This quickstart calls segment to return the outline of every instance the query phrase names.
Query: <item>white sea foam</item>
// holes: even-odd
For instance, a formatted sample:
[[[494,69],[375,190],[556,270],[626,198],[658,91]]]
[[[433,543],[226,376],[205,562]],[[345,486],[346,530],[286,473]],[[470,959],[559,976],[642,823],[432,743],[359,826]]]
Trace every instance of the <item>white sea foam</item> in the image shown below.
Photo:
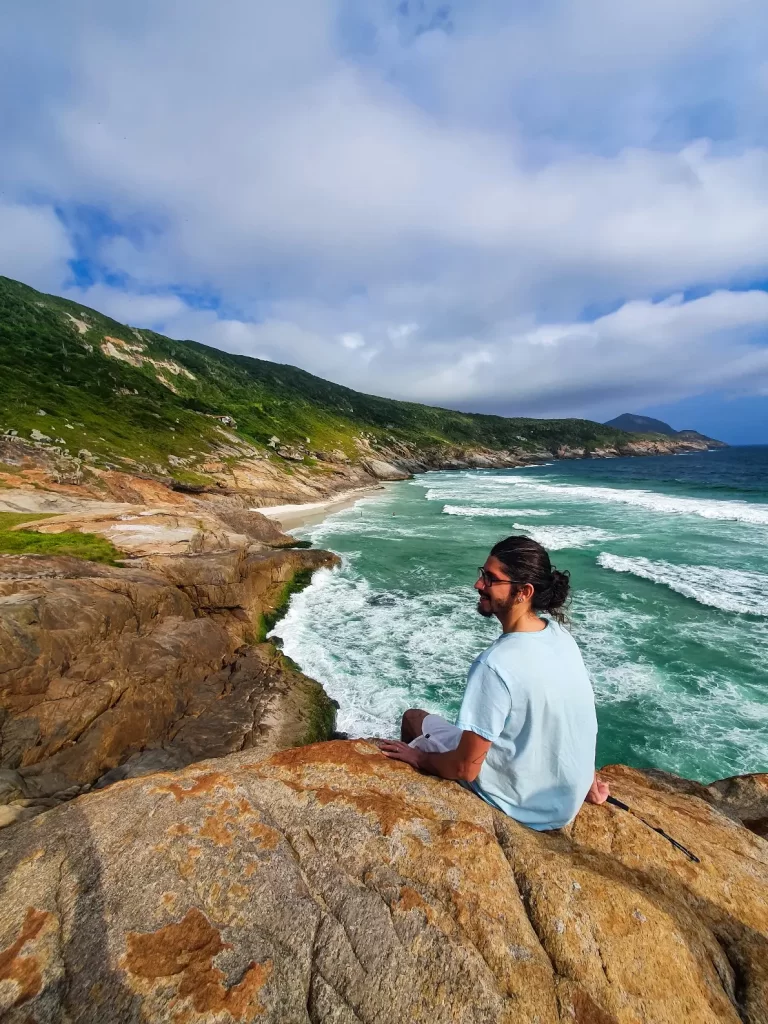
[[[510,509],[475,506],[462,506],[446,504],[443,509],[443,514],[468,517],[475,517],[512,518],[516,516],[543,517],[551,515],[551,511],[535,509]]]
[[[653,561],[644,557],[627,557],[601,552],[597,560],[602,567],[617,572],[627,573],[668,587],[674,591],[701,604],[732,612],[768,616],[768,575],[755,572],[702,565],[679,565],[663,561]]]
[[[628,489],[536,482],[497,477],[495,481],[505,481],[516,490],[551,500],[560,500],[568,502],[617,503],[643,508],[657,513],[690,515],[712,520],[735,521],[759,525],[768,525],[768,505],[734,500],[721,500],[672,496],[640,489]]]
[[[654,661],[656,614],[642,611],[643,605],[636,597],[627,603],[610,601],[603,594],[581,591],[577,593],[572,606],[573,632],[587,663],[604,723],[620,728],[624,715],[635,716],[642,707],[643,737],[636,755],[680,774],[708,781],[715,777],[752,771],[768,759],[768,706],[759,687],[739,680],[729,670],[703,671],[699,660],[686,661],[685,652],[691,643],[711,649],[715,660],[726,642],[750,660],[759,658],[768,640],[768,622],[752,622],[748,633],[740,622],[725,620],[714,634],[708,624],[688,620],[666,624],[665,654],[676,658],[674,670],[668,672]]]
[[[568,548],[583,548],[595,543],[600,543],[620,539],[624,539],[624,535],[614,533],[600,528],[584,526],[546,526],[524,524],[515,522],[511,525],[513,529],[530,537],[548,550],[556,550]]]
[[[475,600],[471,587],[414,594],[377,591],[347,563],[340,570],[319,570],[308,588],[293,597],[287,614],[275,627],[274,634],[282,638],[285,652],[309,675],[320,680],[329,694],[340,702],[338,727],[355,735],[397,735],[400,716],[405,708],[429,703],[433,710],[449,714],[456,712],[466,671],[476,654],[491,642],[495,632],[492,624],[474,613]]]
[[[492,500],[496,498],[515,500],[514,492],[509,485],[494,483],[470,486],[470,481],[465,479],[450,485],[430,487],[426,490],[425,497],[427,501],[438,501],[465,500],[476,501],[478,497],[487,497]]]
[[[310,527],[306,527],[299,531],[301,536],[318,545],[330,542],[336,536],[362,536],[374,540],[394,540],[408,538],[418,538],[431,539],[440,531],[439,523],[431,523],[411,517],[393,515],[389,508],[392,503],[379,499],[374,508],[370,508],[361,513],[360,506],[337,513]]]

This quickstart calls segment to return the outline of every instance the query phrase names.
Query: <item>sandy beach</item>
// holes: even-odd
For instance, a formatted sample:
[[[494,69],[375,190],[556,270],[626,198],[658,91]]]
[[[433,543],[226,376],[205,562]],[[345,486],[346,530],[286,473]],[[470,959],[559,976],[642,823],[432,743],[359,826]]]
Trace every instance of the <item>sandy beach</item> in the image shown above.
[[[381,493],[384,489],[384,484],[342,492],[328,499],[310,503],[288,504],[252,509],[273,520],[277,521],[283,530],[288,532],[320,522],[329,515],[353,506],[360,499],[373,494]]]

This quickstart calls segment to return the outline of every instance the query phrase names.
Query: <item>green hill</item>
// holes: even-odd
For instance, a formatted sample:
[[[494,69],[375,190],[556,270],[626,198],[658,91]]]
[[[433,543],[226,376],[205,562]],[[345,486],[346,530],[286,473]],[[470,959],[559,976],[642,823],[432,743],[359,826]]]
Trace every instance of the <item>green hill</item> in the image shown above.
[[[77,455],[83,449],[94,463],[196,481],[196,464],[215,453],[237,459],[249,448],[282,463],[277,451],[312,464],[314,458],[337,449],[353,460],[359,459],[361,437],[375,449],[407,445],[412,452],[439,453],[479,447],[492,450],[555,451],[561,444],[588,449],[629,441],[625,432],[587,420],[511,418],[464,413],[365,395],[321,379],[295,367],[226,353],[192,341],[175,341],[154,332],[128,327],[78,303],[39,292],[18,282],[0,276],[0,434],[12,431]]]

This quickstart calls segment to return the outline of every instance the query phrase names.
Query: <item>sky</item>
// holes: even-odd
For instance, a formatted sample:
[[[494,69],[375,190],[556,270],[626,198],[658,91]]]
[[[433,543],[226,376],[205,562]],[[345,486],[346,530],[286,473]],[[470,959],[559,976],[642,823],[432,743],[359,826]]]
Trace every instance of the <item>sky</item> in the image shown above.
[[[29,0],[0,7],[0,273],[97,308],[119,320],[236,352],[292,364],[362,391],[466,410],[510,415],[612,417],[623,412],[643,412],[738,443],[768,443],[768,8],[762,0],[466,0],[446,4],[420,0],[131,0]]]

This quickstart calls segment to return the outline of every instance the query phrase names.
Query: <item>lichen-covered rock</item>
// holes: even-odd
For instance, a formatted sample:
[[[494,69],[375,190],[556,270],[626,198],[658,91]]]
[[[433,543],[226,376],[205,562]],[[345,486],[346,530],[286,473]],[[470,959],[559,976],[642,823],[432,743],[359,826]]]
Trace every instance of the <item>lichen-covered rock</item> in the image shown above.
[[[209,1022],[463,1024],[765,1024],[768,1016],[768,843],[696,797],[666,789],[639,772],[621,768],[607,770],[615,794],[636,812],[587,805],[570,828],[548,834],[529,831],[454,784],[419,775],[363,741],[338,741],[285,751],[259,763],[252,751],[112,786],[6,830],[0,837],[0,1016],[11,1024]],[[666,830],[701,858],[695,864],[639,818]]]

